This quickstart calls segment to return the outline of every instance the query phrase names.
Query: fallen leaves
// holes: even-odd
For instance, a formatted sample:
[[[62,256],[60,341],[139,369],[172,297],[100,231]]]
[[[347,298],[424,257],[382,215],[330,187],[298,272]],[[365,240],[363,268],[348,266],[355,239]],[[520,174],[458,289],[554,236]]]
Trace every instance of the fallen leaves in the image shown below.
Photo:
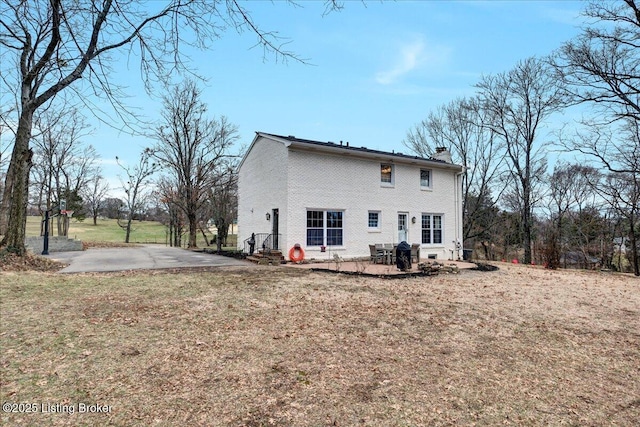
[[[23,272],[27,271],[50,272],[54,272],[58,271],[67,265],[29,252],[23,256],[19,256],[4,249],[0,249],[0,272]]]

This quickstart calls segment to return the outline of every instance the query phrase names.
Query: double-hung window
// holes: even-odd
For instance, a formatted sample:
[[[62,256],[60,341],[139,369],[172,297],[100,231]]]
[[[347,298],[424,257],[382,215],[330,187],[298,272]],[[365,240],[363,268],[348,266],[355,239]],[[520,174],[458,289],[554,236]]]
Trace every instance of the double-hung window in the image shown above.
[[[443,215],[426,214],[422,214],[422,244],[442,244],[443,240]]]
[[[324,244],[324,211],[307,211],[307,246],[320,246]]]
[[[430,189],[432,184],[431,179],[431,170],[425,169],[420,169],[420,187],[423,189]]]
[[[379,230],[380,228],[380,211],[368,211],[368,226],[369,230]]]
[[[343,246],[343,221],[344,211],[320,210],[307,210],[307,246]]]
[[[394,170],[393,165],[389,163],[382,163],[380,166],[380,170],[381,174],[380,177],[381,185],[386,186],[392,186],[394,183],[394,178],[393,174]]]

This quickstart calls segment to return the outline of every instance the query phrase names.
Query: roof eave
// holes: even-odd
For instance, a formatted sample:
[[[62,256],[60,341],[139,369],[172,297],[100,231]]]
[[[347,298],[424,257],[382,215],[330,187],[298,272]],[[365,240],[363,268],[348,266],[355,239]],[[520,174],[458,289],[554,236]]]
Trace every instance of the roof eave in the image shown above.
[[[335,147],[323,145],[313,145],[305,142],[286,140],[281,140],[287,147],[291,147],[307,151],[313,151],[329,153],[357,158],[382,161],[387,161],[393,163],[420,165],[443,169],[462,171],[463,167],[460,165],[417,157],[404,156],[392,153],[365,151],[359,151],[356,147],[350,148],[337,145]]]

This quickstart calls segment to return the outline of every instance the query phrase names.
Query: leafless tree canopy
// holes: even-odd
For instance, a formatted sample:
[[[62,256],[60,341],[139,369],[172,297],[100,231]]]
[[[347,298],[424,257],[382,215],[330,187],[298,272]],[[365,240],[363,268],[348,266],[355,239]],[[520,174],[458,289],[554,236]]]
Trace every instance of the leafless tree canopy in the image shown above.
[[[486,210],[493,207],[497,198],[492,198],[492,192],[499,196],[505,188],[499,184],[509,181],[504,179],[505,155],[504,144],[485,123],[487,119],[479,99],[457,99],[429,114],[427,118],[410,130],[402,143],[420,156],[428,158],[434,153],[436,147],[446,147],[451,151],[454,161],[465,167],[463,178],[463,210],[464,216],[463,235],[465,240],[480,237],[489,224],[479,228],[478,224],[485,216]],[[497,221],[495,215],[492,220]]]
[[[177,186],[177,198],[173,201],[186,215],[189,225],[189,247],[196,247],[198,213],[207,200],[208,190],[215,187],[230,154],[230,149],[238,137],[237,128],[223,116],[218,119],[208,117],[206,105],[201,101],[201,91],[193,81],[189,80],[176,87],[163,100],[162,124],[156,130],[155,137],[158,142],[154,148],[154,155],[163,166]]]
[[[32,181],[38,188],[38,198],[35,204],[41,209],[50,209],[52,201],[57,202],[62,192],[66,190],[77,193],[86,186],[87,182],[91,179],[96,169],[97,154],[94,147],[85,145],[82,140],[87,134],[87,126],[84,118],[76,108],[52,109],[45,110],[37,116],[34,122],[34,134],[32,138],[34,150],[34,165],[32,169]]]
[[[515,68],[508,72],[495,75],[484,76],[477,85],[485,112],[489,116],[488,127],[504,142],[515,185],[512,192],[521,211],[524,243],[524,263],[531,263],[531,248],[533,228],[533,217],[532,212],[536,197],[533,190],[536,183],[540,181],[546,169],[543,147],[538,134],[547,119],[566,105],[566,98],[561,87],[551,74],[544,61],[536,58],[530,58],[518,63]]]
[[[274,32],[263,30],[253,19],[249,11],[236,0],[173,0],[165,2],[126,0],[82,1],[64,2],[60,0],[7,0],[0,3],[0,77],[4,87],[15,88],[13,103],[2,97],[3,118],[8,113],[13,115],[15,126],[15,141],[5,182],[0,210],[0,234],[5,234],[3,244],[20,255],[24,253],[24,234],[29,171],[32,165],[30,141],[35,111],[83,77],[83,83],[73,85],[82,99],[88,99],[91,92],[108,97],[117,115],[126,116],[128,111],[122,103],[121,90],[111,82],[112,66],[118,55],[138,57],[144,82],[149,86],[155,81],[165,82],[172,72],[187,69],[183,49],[187,44],[199,48],[206,48],[227,29],[252,32],[257,38],[256,44],[264,49],[265,55],[273,55],[276,59],[304,61],[293,53],[285,50],[286,43]],[[337,2],[328,2],[328,10],[337,9],[342,5]]]
[[[640,13],[635,0],[626,0],[622,2],[592,1],[584,12],[592,21],[579,37],[564,44],[553,58],[552,63],[557,77],[561,79],[568,96],[574,103],[588,106],[592,111],[582,119],[583,130],[579,130],[576,135],[563,135],[562,142],[568,149],[580,152],[598,161],[608,170],[615,173],[640,173],[640,143],[637,137],[640,120]]]
[[[590,2],[584,13],[592,21],[579,37],[564,44],[558,52],[554,64],[560,78],[564,81],[566,90],[573,100],[579,103],[590,103],[602,117],[603,122],[629,118],[640,120],[640,49],[640,14],[635,0],[626,0],[622,2],[598,1]]]
[[[140,155],[140,159],[136,165],[128,165],[121,162],[119,158],[115,158],[125,175],[120,177],[122,188],[126,194],[125,205],[125,212],[121,212],[118,218],[118,223],[125,231],[125,243],[129,243],[132,230],[132,223],[136,215],[142,212],[147,203],[150,193],[148,186],[151,177],[157,170],[159,166],[152,157],[152,153],[150,149],[145,149]]]
[[[87,185],[82,189],[81,194],[84,204],[88,211],[88,213],[91,217],[94,225],[97,225],[98,216],[102,214],[103,209],[106,204],[106,200],[110,189],[108,183],[105,181],[100,168],[97,168]]]

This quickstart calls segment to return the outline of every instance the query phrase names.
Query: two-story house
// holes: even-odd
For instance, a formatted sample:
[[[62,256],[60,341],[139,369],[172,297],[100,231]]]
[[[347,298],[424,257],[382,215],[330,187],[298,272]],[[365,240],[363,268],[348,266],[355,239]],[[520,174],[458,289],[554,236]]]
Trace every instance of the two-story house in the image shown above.
[[[447,151],[440,149],[436,157],[430,159],[351,146],[347,143],[324,142],[258,132],[239,165],[238,198],[238,245],[242,250],[253,232],[257,237],[256,251],[263,245],[281,250],[285,256],[296,243],[304,249],[306,259],[330,259],[336,253],[345,258],[369,256],[369,244],[406,242],[421,244],[421,258],[456,259],[461,257],[462,237],[461,166],[453,164]]]

